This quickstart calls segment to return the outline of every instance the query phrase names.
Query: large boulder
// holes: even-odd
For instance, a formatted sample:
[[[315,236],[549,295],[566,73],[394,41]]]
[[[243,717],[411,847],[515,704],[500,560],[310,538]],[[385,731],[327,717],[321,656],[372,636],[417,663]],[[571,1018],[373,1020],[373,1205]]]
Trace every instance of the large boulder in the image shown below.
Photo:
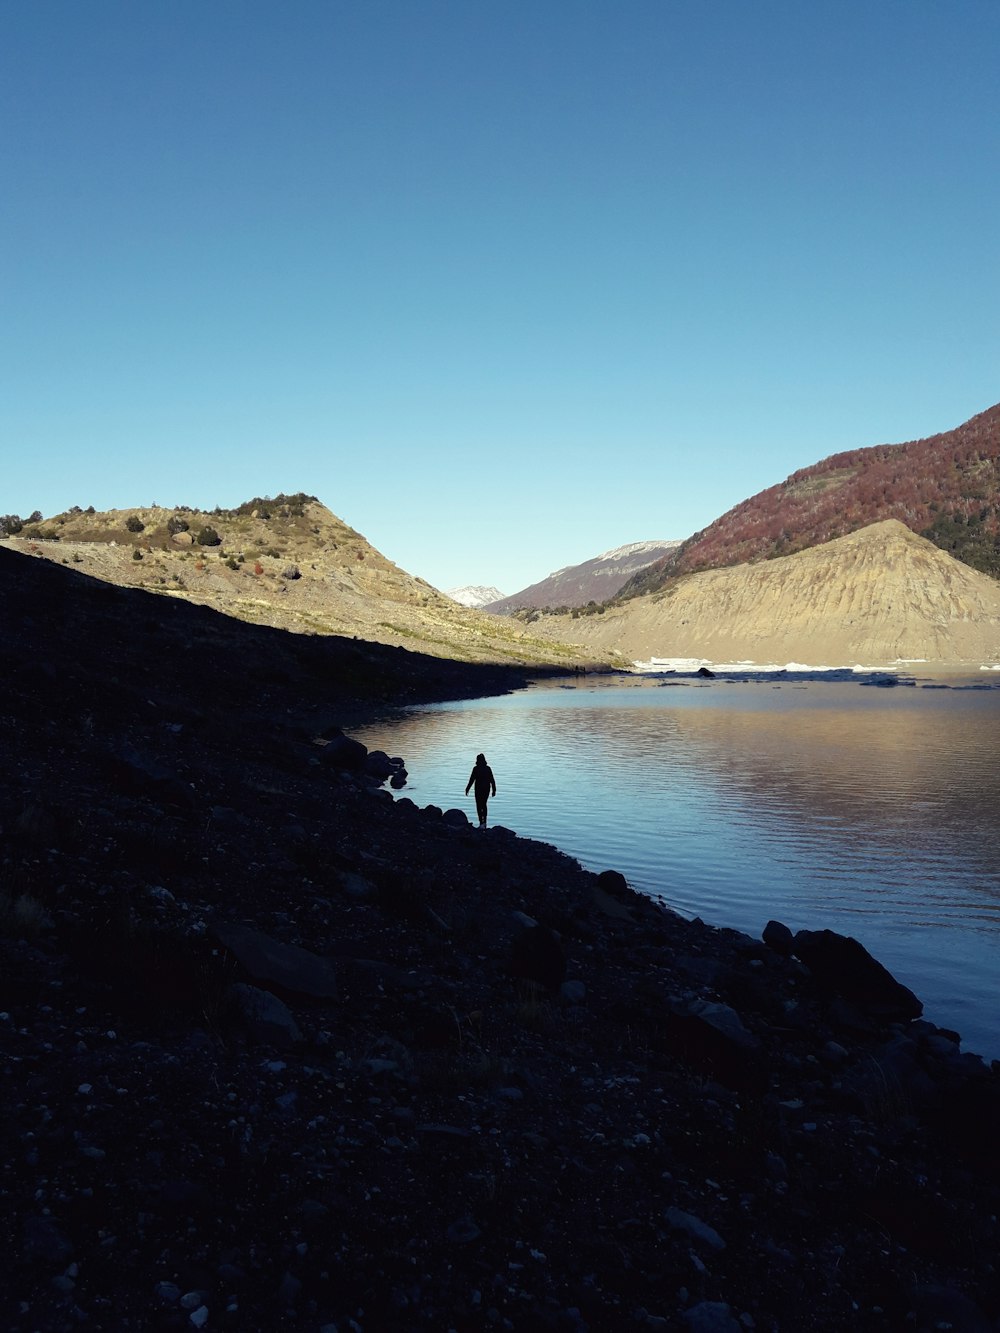
[[[268,989],[275,988],[282,992],[322,999],[330,998],[338,994],[336,971],[332,962],[299,946],[283,943],[252,927],[243,924],[221,922],[214,925],[214,934],[221,944],[236,958],[247,974]]]
[[[235,983],[229,987],[228,995],[245,1028],[253,1040],[281,1047],[285,1047],[303,1041],[302,1033],[288,1007],[272,993],[245,983]]]
[[[394,763],[383,750],[373,750],[368,752],[364,762],[364,770],[366,775],[380,782],[387,780],[395,770]]]
[[[389,757],[385,751],[379,750],[373,750],[368,752],[364,762],[364,771],[367,776],[381,783],[389,780],[392,786],[397,789],[404,785],[407,777],[404,760],[400,757]]]
[[[762,933],[762,940],[769,948],[783,957],[790,957],[794,951],[794,936],[791,930],[784,924],[775,920],[769,920]]]
[[[912,991],[903,985],[854,938],[828,930],[814,931],[801,930],[794,936],[794,954],[809,968],[814,982],[822,993],[848,1000],[874,1017],[887,1021],[907,1021],[919,1018],[923,1011],[922,1004]]]
[[[368,754],[367,748],[360,742],[346,735],[338,729],[333,729],[328,736],[327,742],[322,751],[323,760],[332,767],[350,772],[360,773],[364,771]]]
[[[767,1070],[759,1039],[745,1028],[738,1014],[730,1006],[700,998],[687,1000],[675,999],[667,1002],[661,1014],[657,1032],[658,1044],[681,1062],[732,1089],[761,1094],[767,1087]]]
[[[512,943],[508,970],[516,978],[533,983],[554,994],[559,990],[566,976],[566,960],[561,944],[553,931],[544,926],[536,924],[519,930]]]
[[[148,753],[142,753],[128,741],[120,741],[109,748],[104,755],[105,769],[120,791],[128,795],[141,793],[156,801],[185,809],[194,809],[197,805],[197,799],[191,786],[172,771],[162,765]]]

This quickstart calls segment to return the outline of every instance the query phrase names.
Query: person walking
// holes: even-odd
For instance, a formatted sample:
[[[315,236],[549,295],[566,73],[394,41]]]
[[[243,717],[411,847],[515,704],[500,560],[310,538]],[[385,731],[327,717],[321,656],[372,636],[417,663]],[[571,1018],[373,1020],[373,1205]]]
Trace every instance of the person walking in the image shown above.
[[[477,757],[465,790],[466,796],[474,785],[475,799],[480,828],[485,828],[487,820],[487,803],[490,796],[496,796],[496,786],[492,770],[487,763],[484,754],[480,753]]]

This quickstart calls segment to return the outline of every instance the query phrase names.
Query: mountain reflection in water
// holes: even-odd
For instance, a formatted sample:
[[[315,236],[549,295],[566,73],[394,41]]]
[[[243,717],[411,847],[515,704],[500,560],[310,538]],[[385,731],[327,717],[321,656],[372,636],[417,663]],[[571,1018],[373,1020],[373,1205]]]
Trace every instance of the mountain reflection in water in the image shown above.
[[[404,756],[411,779],[403,793],[418,803],[473,810],[463,790],[476,753],[485,751],[499,786],[489,817],[525,836],[552,842],[592,869],[616,868],[634,885],[682,913],[758,936],[769,917],[780,919],[793,929],[827,927],[855,936],[923,1000],[929,1020],[962,1032],[964,1048],[1000,1058],[1000,1017],[993,997],[1000,956],[1000,803],[1000,689],[872,689],[855,682],[661,682],[645,677],[611,683],[537,687],[511,696],[416,709],[354,733],[367,745]]]

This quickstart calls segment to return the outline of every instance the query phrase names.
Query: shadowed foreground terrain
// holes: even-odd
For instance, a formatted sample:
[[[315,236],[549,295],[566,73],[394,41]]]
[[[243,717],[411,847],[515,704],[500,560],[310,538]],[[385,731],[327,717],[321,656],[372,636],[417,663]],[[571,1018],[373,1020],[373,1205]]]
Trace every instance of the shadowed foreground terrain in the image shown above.
[[[989,1330],[998,1328],[999,1075],[920,1017],[919,1001],[841,937],[768,927],[768,943],[679,918],[632,892],[614,872],[595,877],[552,848],[391,797],[377,782],[403,780],[397,759],[367,755],[338,729],[387,704],[505,690],[523,681],[516,672],[456,665],[370,644],[255,628],[190,605],[98,583],[0,549],[0,837],[0,1117],[7,1148],[0,1186],[0,1327],[20,1332],[73,1329],[520,1330]]]

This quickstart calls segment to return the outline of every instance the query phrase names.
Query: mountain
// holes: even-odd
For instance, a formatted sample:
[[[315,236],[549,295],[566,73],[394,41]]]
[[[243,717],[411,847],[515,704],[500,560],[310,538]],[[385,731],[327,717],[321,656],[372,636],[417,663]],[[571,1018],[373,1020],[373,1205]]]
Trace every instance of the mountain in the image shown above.
[[[699,572],[677,580],[660,592],[607,607],[601,614],[547,617],[544,632],[595,650],[616,651],[626,659],[699,658],[718,663],[799,664],[814,666],[889,665],[902,659],[976,669],[983,663],[1000,663],[1000,583],[955,559],[896,520],[885,520],[793,556]]]
[[[602,602],[615,595],[633,575],[669,554],[681,544],[677,541],[661,540],[637,542],[613,549],[579,564],[561,569],[516,594],[489,603],[486,607],[491,613],[507,615],[519,609],[550,607],[581,607],[591,601]]]
[[[462,607],[424,581],[403,571],[312,496],[301,494],[255,499],[233,509],[205,512],[185,507],[170,509],[154,506],[101,512],[76,508],[25,526],[0,544],[67,565],[108,582],[202,604],[240,619],[303,633],[343,635],[408,648],[455,660],[580,665],[578,653],[533,634],[526,627]]]
[[[444,595],[464,606],[472,608],[482,608],[503,598],[502,592],[493,586],[470,585],[446,591]]]
[[[676,575],[793,554],[886,519],[896,519],[976,569],[1000,578],[1000,408],[998,404],[951,431],[907,443],[875,446],[836,454],[745,500],[684,542],[677,552],[635,576],[619,595],[626,598],[658,590]]]

